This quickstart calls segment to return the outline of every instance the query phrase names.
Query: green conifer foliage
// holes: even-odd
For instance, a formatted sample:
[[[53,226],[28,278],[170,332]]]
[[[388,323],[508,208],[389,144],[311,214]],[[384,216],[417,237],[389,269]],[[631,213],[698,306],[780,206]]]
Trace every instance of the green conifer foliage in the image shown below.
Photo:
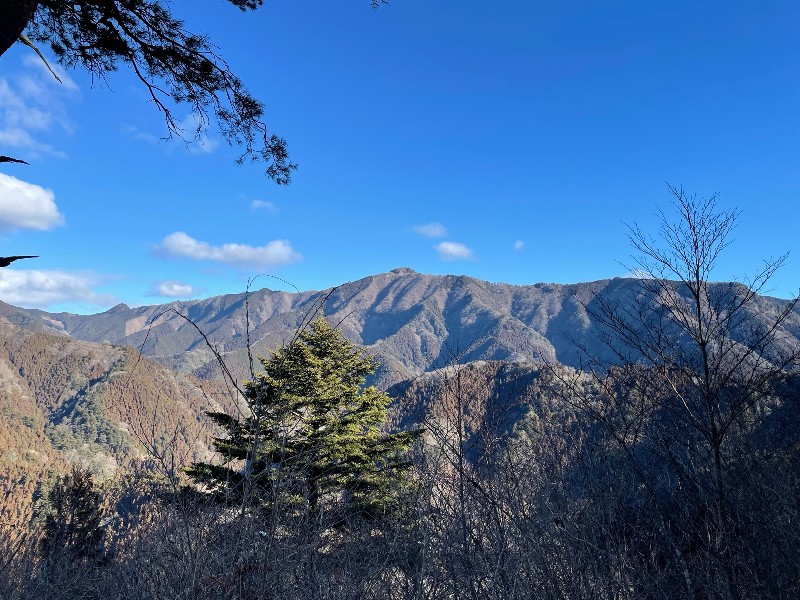
[[[393,507],[410,465],[406,458],[407,450],[422,431],[387,433],[381,430],[387,418],[389,395],[365,384],[366,377],[374,372],[377,362],[346,339],[320,317],[288,344],[261,362],[265,371],[244,385],[245,397],[251,414],[242,420],[223,413],[210,413],[210,417],[228,434],[215,440],[215,448],[222,458],[222,464],[196,463],[187,471],[194,480],[232,502],[251,502],[263,505],[286,507],[291,510],[334,511],[342,508],[364,516],[375,516]]]
[[[47,510],[44,521],[41,545],[44,556],[51,558],[55,556],[66,557],[73,559],[97,559],[102,553],[102,544],[104,529],[101,525],[102,516],[100,492],[96,489],[91,473],[74,466],[72,472],[60,478],[50,490],[46,504]]]

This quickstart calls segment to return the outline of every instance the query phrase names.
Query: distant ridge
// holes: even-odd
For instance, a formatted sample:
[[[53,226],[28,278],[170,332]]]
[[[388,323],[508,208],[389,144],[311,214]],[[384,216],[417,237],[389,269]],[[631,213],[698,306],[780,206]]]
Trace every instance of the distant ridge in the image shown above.
[[[518,285],[492,283],[461,275],[425,275],[403,266],[389,272],[366,277],[332,289],[294,293],[264,289],[252,292],[133,308],[121,304],[94,316],[21,309],[1,304],[0,313],[18,326],[95,342],[106,342],[131,346],[172,369],[210,378],[216,373],[216,361],[200,335],[186,319],[191,319],[220,351],[239,378],[247,376],[247,305],[254,355],[265,355],[288,340],[305,319],[319,310],[350,339],[361,344],[382,362],[375,383],[383,388],[450,363],[483,360],[519,362],[551,360],[578,367],[583,357],[579,347],[610,359],[591,313],[597,294],[612,304],[624,303],[642,291],[640,279],[616,278],[586,283]],[[785,323],[785,335],[800,341],[800,315],[795,315]],[[758,300],[762,307],[781,304],[782,300],[764,297]]]

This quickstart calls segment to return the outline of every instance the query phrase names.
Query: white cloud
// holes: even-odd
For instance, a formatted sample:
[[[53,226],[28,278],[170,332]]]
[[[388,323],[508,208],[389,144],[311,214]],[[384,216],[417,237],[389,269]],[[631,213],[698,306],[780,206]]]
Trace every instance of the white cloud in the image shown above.
[[[164,296],[172,298],[185,297],[189,297],[197,294],[199,290],[188,284],[176,281],[163,281],[157,283],[148,295]]]
[[[433,238],[444,238],[447,234],[447,230],[443,224],[436,222],[420,225],[416,225],[412,227],[413,231],[426,237]]]
[[[256,210],[262,209],[272,213],[276,213],[280,211],[277,206],[273,202],[257,199],[251,201],[250,205],[251,209]]]
[[[237,267],[265,268],[269,269],[292,264],[302,260],[302,255],[296,252],[288,240],[274,240],[263,246],[257,247],[241,244],[231,243],[215,246],[195,239],[183,232],[174,232],[164,238],[158,248],[159,253],[172,257],[182,257],[197,260],[204,260],[222,263]]]
[[[115,299],[109,295],[96,293],[92,287],[103,282],[101,276],[89,273],[72,273],[60,271],[46,271],[3,268],[0,272],[0,300],[17,306],[47,308],[50,304],[66,302],[82,302],[97,306],[109,306],[115,303]]]
[[[64,153],[37,139],[38,135],[49,132],[58,128],[71,134],[73,127],[67,116],[65,100],[76,95],[79,86],[56,64],[50,64],[62,80],[61,84],[57,81],[38,57],[28,53],[22,59],[23,71],[15,73],[10,77],[0,77],[0,143],[5,147],[26,151],[31,155],[47,154],[60,157],[66,157]]]
[[[47,230],[64,223],[63,215],[58,211],[53,191],[34,184],[28,183],[11,176],[0,173],[0,230],[11,230],[24,229]]]
[[[434,246],[438,253],[440,258],[447,261],[463,259],[470,259],[473,255],[472,250],[462,243],[445,241]]]
[[[526,243],[522,240],[516,240],[513,245],[514,249],[514,250],[519,251],[523,249]]]

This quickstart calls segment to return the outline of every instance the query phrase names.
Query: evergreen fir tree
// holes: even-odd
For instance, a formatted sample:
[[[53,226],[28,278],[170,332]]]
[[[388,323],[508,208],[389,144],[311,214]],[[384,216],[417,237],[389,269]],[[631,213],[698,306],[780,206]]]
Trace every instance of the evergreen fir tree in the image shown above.
[[[44,557],[68,556],[74,559],[97,559],[102,555],[104,528],[102,524],[101,496],[95,485],[91,472],[74,466],[72,472],[58,479],[49,492],[47,498],[41,546]]]
[[[243,386],[250,414],[240,420],[224,413],[208,413],[228,434],[215,440],[215,448],[222,458],[222,464],[195,463],[188,471],[193,480],[231,502],[243,501],[272,506],[277,502],[291,510],[334,510],[340,508],[365,516],[374,516],[393,507],[409,466],[405,453],[422,431],[383,433],[390,396],[372,387],[364,387],[366,377],[374,372],[377,362],[346,339],[320,317],[288,345],[278,350],[268,359],[260,359],[265,371]]]

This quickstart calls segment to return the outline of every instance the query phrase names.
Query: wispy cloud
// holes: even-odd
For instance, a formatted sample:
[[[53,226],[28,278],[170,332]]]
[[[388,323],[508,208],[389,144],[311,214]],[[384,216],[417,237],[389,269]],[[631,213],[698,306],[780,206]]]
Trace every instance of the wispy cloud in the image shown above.
[[[167,140],[158,137],[151,133],[144,131],[129,123],[123,123],[121,126],[121,132],[135,140],[144,142],[151,145],[155,146]]]
[[[525,246],[525,242],[522,240],[516,240],[514,243],[513,247],[515,251],[521,251]]]
[[[412,226],[412,230],[417,233],[426,237],[433,238],[442,238],[447,236],[447,230],[445,226],[437,222],[433,222],[425,224]]]
[[[178,128],[185,132],[187,151],[191,154],[211,154],[218,148],[220,141],[219,139],[210,135],[205,123],[203,123],[197,115],[189,112],[178,124]]]
[[[156,283],[147,295],[173,298],[190,297],[198,294],[199,290],[191,285],[186,283],[175,281],[162,281]]]
[[[170,138],[166,132],[161,136],[145,131],[130,123],[121,123],[121,131],[134,140],[144,142],[150,145],[159,147],[168,152],[172,152],[179,145],[183,145],[188,153],[196,155],[213,153],[219,146],[221,140],[210,135],[206,126],[199,119],[197,115],[190,113],[176,123],[179,134]]]
[[[61,87],[68,92],[78,92],[79,88],[76,82],[70,77],[65,69],[60,65],[51,60],[46,65],[38,56],[28,53],[23,56],[22,62],[29,74],[38,73],[38,77],[33,81],[38,82],[44,81]],[[60,82],[53,77],[50,68],[58,77]],[[39,88],[34,88],[34,91],[39,91]]]
[[[0,300],[15,305],[25,307],[48,308],[51,304],[69,302],[78,302],[100,307],[112,306],[116,301],[112,295],[98,293],[92,288],[103,283],[106,278],[92,273],[74,273],[59,271],[8,269],[0,269]]]
[[[0,145],[22,151],[31,156],[46,155],[61,157],[67,156],[49,144],[40,140],[40,136],[56,129],[60,129],[69,133],[74,129],[67,116],[66,101],[77,96],[78,86],[58,64],[51,65],[61,79],[61,84],[56,80],[38,57],[28,54],[23,57],[21,70],[9,76],[0,77]]]
[[[57,208],[53,191],[21,180],[11,176],[0,173],[0,230],[11,231],[22,229],[49,230],[64,223],[64,218]]]
[[[302,255],[295,251],[288,240],[274,240],[269,242],[264,246],[253,246],[235,243],[227,243],[219,246],[215,246],[195,239],[183,232],[175,232],[165,237],[157,248],[157,252],[163,256],[215,262],[221,263],[240,268],[258,268],[271,269],[292,264],[302,260]]]
[[[434,246],[438,253],[440,258],[447,261],[472,259],[473,255],[472,250],[465,245],[457,242],[444,241]]]
[[[251,200],[250,208],[254,210],[263,210],[271,213],[275,213],[279,212],[279,209],[273,202],[259,199]]]

